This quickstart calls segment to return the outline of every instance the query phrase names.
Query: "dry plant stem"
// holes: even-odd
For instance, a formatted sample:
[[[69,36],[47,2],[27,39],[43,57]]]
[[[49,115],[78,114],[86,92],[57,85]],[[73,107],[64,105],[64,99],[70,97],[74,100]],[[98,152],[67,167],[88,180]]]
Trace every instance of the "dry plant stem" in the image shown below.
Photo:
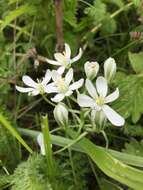
[[[62,4],[62,0],[55,0],[55,6],[56,22],[56,30],[57,40],[56,51],[61,52],[63,51],[63,46],[64,48],[63,41],[63,19]]]

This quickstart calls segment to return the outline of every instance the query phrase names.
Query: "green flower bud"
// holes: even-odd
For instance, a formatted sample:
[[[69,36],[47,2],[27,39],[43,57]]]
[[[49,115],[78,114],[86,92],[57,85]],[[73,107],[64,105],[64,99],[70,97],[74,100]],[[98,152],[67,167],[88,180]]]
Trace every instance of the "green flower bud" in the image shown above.
[[[104,64],[104,75],[105,77],[108,82],[109,84],[114,77],[115,77],[116,71],[116,63],[114,59],[110,57],[110,58],[107,59]]]
[[[55,107],[54,112],[54,116],[56,121],[59,125],[60,126],[66,126],[68,123],[68,111],[65,105],[66,104],[60,103]]]
[[[84,64],[84,68],[87,78],[91,80],[92,80],[96,77],[99,70],[99,64],[96,62],[87,62]]]

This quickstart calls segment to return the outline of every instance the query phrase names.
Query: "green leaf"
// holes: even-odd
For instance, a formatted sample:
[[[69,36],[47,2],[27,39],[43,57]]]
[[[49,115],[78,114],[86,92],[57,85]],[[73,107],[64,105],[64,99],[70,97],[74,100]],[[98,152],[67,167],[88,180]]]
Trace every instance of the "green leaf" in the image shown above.
[[[11,126],[11,125],[1,113],[0,116],[0,124],[4,127],[10,131],[10,133],[23,145],[30,153],[34,152],[32,150],[22,138],[19,134],[14,127]]]
[[[120,160],[125,163],[131,165],[139,167],[143,167],[143,158],[141,157],[128,154],[117,151],[111,149],[107,149],[99,146],[97,146],[101,149],[106,151],[111,154],[111,155],[119,160]],[[59,146],[64,147],[70,144],[72,144],[74,145],[70,147],[72,148],[71,149],[75,151],[82,152],[84,153],[84,150],[77,144],[73,144],[73,141],[73,140],[59,136],[55,135],[50,135],[50,136],[52,143],[53,144]],[[19,128],[20,133],[23,135],[28,136],[33,138],[37,138],[37,135],[40,133],[37,131],[21,128]]]
[[[137,53],[133,53],[129,52],[128,54],[131,65],[133,69],[136,73],[143,73],[143,52]]]
[[[139,143],[136,139],[132,139],[129,143],[125,143],[125,149],[123,149],[123,152],[134,155],[138,156],[142,156],[143,158],[143,141],[142,139]]]
[[[116,85],[118,86],[120,91],[120,95],[119,99],[115,102],[113,107],[119,112],[126,118],[129,118],[127,117],[131,116],[133,122],[135,123],[140,119],[141,115],[143,112],[143,103],[142,99],[143,95],[143,76],[137,75],[130,75],[128,76],[127,76],[123,79],[119,81],[116,81]]]
[[[132,0],[134,4],[134,5],[138,7],[142,1],[143,0]]]
[[[24,14],[34,14],[35,12],[35,7],[32,5],[28,3],[27,4],[19,6],[18,8],[12,11],[10,11],[10,12],[4,19],[1,25],[2,29],[3,29],[8,25],[14,20],[18,17],[19,17]]]
[[[88,139],[84,138],[84,139],[77,143],[85,152],[96,164],[106,175],[126,185],[131,188],[139,190],[142,190],[143,182],[143,171],[133,168],[124,164],[118,160],[112,157],[111,154],[110,154],[103,150],[98,147],[90,141]],[[70,130],[69,132],[69,136],[70,135],[74,138],[76,137],[76,133],[75,133]]]
[[[112,3],[116,5],[120,8],[124,6],[124,4],[123,0],[105,0],[103,1],[110,4],[111,3]]]

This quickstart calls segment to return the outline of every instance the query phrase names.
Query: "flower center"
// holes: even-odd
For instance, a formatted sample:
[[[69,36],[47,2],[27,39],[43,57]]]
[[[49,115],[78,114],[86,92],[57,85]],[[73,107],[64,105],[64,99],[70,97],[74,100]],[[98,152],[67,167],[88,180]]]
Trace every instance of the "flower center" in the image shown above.
[[[104,98],[102,97],[100,97],[96,99],[96,103],[100,106],[102,106],[104,103]]]
[[[45,93],[44,86],[40,83],[38,83],[37,86],[37,88],[40,93],[40,94],[44,94]]]
[[[59,92],[61,93],[65,93],[68,89],[68,87],[65,82],[64,79],[65,78],[62,78],[58,79],[55,83],[56,87],[57,87]]]

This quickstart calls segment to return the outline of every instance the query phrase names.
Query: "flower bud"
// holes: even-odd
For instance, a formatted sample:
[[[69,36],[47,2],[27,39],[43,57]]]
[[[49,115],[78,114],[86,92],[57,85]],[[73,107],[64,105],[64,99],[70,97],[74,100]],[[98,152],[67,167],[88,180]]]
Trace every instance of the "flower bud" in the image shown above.
[[[87,77],[88,79],[93,80],[96,76],[99,70],[99,66],[98,62],[86,62],[84,65],[84,69]]]
[[[60,126],[66,126],[68,123],[68,111],[65,105],[66,104],[60,103],[55,107],[54,112],[54,116],[56,121],[59,125]]]
[[[39,133],[38,137],[37,135],[37,140],[38,144],[40,147],[40,151],[42,155],[45,155],[45,151],[44,142],[43,134],[41,133]]]
[[[111,82],[111,80],[115,77],[116,71],[116,63],[114,59],[110,57],[110,58],[107,59],[104,64],[104,75],[107,81],[110,82]]]
[[[102,110],[100,111],[92,110],[91,113],[91,117],[92,121],[96,124],[96,126],[101,128],[104,127],[105,123],[106,123],[106,119],[107,119],[103,111]]]

